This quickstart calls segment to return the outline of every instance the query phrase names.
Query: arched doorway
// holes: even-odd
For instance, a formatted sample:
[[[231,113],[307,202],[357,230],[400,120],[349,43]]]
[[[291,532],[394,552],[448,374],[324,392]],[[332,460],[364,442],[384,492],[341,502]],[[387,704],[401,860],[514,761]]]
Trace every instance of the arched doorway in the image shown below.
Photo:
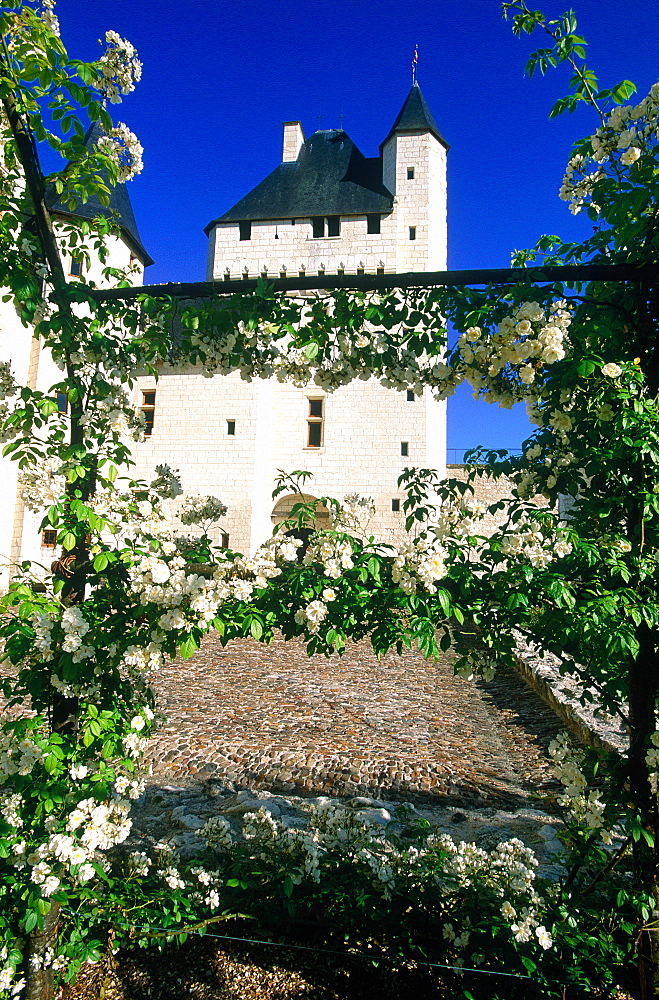
[[[302,559],[311,535],[315,532],[329,529],[330,525],[329,511],[326,506],[317,503],[315,507],[315,515],[313,524],[309,523],[302,526],[292,525],[289,529],[284,530],[284,534],[301,539],[303,544],[298,551],[298,560]],[[296,504],[317,500],[310,494],[291,494],[280,498],[273,508],[271,516],[273,527],[289,518]]]

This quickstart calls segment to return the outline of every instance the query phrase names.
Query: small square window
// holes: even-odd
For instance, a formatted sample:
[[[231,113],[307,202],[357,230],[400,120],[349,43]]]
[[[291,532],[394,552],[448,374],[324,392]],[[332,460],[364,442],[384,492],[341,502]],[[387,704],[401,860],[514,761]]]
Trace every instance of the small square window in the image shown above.
[[[414,179],[415,173],[415,167],[413,166],[408,166],[407,169],[407,180]]]
[[[236,420],[227,420],[227,430],[226,432],[228,436],[234,436],[236,431]]]
[[[400,512],[400,498],[392,498],[391,503],[391,512]]]
[[[244,221],[239,223],[239,237],[240,241],[246,241],[251,240],[251,233],[252,225],[251,221]]]
[[[365,270],[363,266],[359,266],[356,271],[357,275],[363,275],[365,272]]]
[[[57,405],[59,413],[68,413],[68,398],[67,393],[59,390],[56,394]]]
[[[324,238],[324,217],[312,217],[311,221],[312,225],[312,238]]]
[[[339,237],[340,233],[340,216],[331,216],[327,218],[327,237]]]
[[[412,241],[416,240],[416,227],[409,227],[409,240]]]
[[[376,270],[376,273],[379,274],[383,274],[385,273],[385,269],[384,266],[380,265],[379,265]]]
[[[381,230],[381,216],[378,214],[367,214],[367,234],[380,234]]]
[[[221,533],[220,538],[220,546],[225,549],[229,547],[229,533]]]
[[[54,548],[56,544],[57,538],[57,531],[53,529],[47,529],[42,532],[42,537],[41,541],[42,547],[49,548]]]
[[[344,268],[338,268],[337,271],[337,276],[342,276],[346,273],[345,272]]]
[[[408,457],[409,453],[409,443],[407,442],[401,442],[401,456],[404,457]]]
[[[314,417],[322,417],[323,413],[323,399],[309,399],[309,416]]]
[[[73,256],[70,261],[69,274],[72,276],[81,276],[83,271],[83,265],[82,258]]]
[[[407,401],[415,401],[415,394],[413,390],[407,390]]]
[[[231,279],[231,275],[229,271],[225,271],[223,278],[224,278],[224,281],[230,281]]]

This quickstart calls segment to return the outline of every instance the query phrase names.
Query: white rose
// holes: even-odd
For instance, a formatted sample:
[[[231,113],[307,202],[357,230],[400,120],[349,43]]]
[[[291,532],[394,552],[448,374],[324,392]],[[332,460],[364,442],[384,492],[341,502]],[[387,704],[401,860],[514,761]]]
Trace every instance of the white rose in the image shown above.
[[[637,147],[632,146],[623,152],[620,158],[621,163],[624,165],[631,165],[640,157],[641,153]]]
[[[622,374],[622,368],[615,363],[610,362],[602,367],[602,373],[611,378],[616,378]]]

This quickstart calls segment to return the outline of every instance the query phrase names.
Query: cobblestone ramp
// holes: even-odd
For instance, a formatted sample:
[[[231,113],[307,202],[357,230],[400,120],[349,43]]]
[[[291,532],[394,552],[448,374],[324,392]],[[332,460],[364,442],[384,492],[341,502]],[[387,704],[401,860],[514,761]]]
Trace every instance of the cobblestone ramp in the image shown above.
[[[175,660],[158,673],[155,685],[167,722],[152,739],[149,752],[155,775],[165,779],[212,778],[240,786],[298,793],[421,798],[477,804],[527,803],[530,791],[550,786],[546,745],[561,725],[517,675],[501,674],[489,685],[478,685],[453,675],[449,658],[434,663],[411,651],[377,660],[366,642],[351,645],[343,657],[308,657],[302,644],[277,640],[268,646],[241,639],[223,648],[215,636],[190,661]]]

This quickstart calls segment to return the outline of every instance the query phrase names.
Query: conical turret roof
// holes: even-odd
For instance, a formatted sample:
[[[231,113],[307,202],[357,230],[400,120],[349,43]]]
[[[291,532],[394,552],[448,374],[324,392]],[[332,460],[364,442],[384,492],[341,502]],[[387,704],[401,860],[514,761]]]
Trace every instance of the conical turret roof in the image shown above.
[[[383,143],[381,147],[396,133],[429,132],[448,150],[449,146],[442,136],[418,84],[414,83],[396,119],[392,128]]]
[[[102,205],[97,195],[94,195],[85,202],[78,202],[73,210],[68,205],[61,202],[53,185],[46,193],[46,200],[49,210],[59,215],[90,220],[99,215],[113,219],[119,226],[128,244],[138,258],[147,266],[154,263],[142,244],[129,195],[124,182],[111,187],[106,174],[102,178],[107,182],[110,189],[109,206]],[[84,136],[84,144],[89,147],[97,143],[105,133],[99,123],[95,121]]]

